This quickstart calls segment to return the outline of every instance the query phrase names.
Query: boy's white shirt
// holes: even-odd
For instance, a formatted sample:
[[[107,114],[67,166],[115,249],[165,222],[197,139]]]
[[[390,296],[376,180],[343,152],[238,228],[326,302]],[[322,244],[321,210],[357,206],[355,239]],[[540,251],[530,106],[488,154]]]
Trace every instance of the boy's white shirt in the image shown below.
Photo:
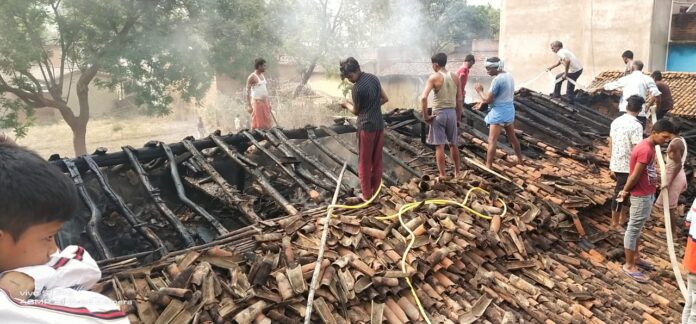
[[[67,323],[71,324],[104,323],[116,324],[129,323],[126,314],[122,313],[118,304],[106,296],[86,290],[94,286],[101,277],[101,271],[96,263],[86,250],[77,246],[68,246],[64,250],[54,253],[47,264],[20,268],[11,271],[23,273],[33,278],[35,287],[32,297],[25,302],[14,299],[4,291],[0,290],[0,317],[3,323]]]

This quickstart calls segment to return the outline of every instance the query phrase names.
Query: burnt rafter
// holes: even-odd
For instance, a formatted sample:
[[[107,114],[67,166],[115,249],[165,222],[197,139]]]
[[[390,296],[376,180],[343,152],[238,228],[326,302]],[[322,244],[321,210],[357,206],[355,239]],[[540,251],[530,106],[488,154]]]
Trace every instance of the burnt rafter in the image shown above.
[[[279,157],[278,157],[269,150],[259,143],[250,132],[246,131],[242,131],[242,134],[246,136],[255,147],[268,157],[287,175],[292,179],[308,194],[310,198],[315,200],[319,197],[319,193],[315,190],[309,187],[306,182],[303,181],[292,168],[289,167],[281,161]]]
[[[172,225],[182,238],[186,246],[191,246],[195,245],[195,241],[186,228],[175,214],[171,211],[162,198],[159,189],[152,185],[145,170],[134,153],[134,149],[126,145],[123,149],[129,159],[131,165],[138,175],[148,194],[168,222]]]
[[[262,172],[257,165],[250,165],[248,160],[243,157],[240,153],[231,149],[224,143],[220,137],[212,133],[210,137],[225,154],[228,157],[240,166],[248,173],[252,175],[257,183],[261,186],[262,190],[268,195],[286,211],[291,215],[294,215],[298,213],[297,209],[272,186],[269,179]]]
[[[224,193],[225,201],[230,205],[240,210],[245,217],[251,224],[255,224],[261,222],[262,220],[253,209],[253,199],[245,198],[226,181],[205,158],[198,149],[196,149],[192,142],[188,140],[181,141],[185,147],[192,155],[191,159],[206,172]],[[195,186],[197,184],[189,182],[191,184]]]
[[[185,189],[181,181],[177,166],[176,161],[169,145],[163,143],[158,144],[163,148],[169,162],[169,168],[179,199],[185,204],[199,215],[208,221],[221,236],[229,232],[216,218],[186,196]]]
[[[81,198],[90,211],[90,218],[87,223],[86,230],[88,236],[99,252],[101,257],[105,259],[109,259],[113,257],[113,254],[109,248],[104,242],[102,236],[100,235],[98,227],[102,220],[102,213],[91,197],[77,168],[71,160],[67,159],[64,162],[73,181],[79,192]]]
[[[168,251],[161,239],[144,223],[139,220],[118,194],[114,191],[105,175],[102,172],[100,168],[91,156],[83,156],[83,160],[95,176],[100,184],[106,195],[118,209],[121,215],[125,218],[127,222],[156,247],[162,253],[167,253]]]
[[[271,132],[261,130],[261,132],[265,138],[279,150],[287,159],[297,159],[298,157],[304,162],[314,167],[315,165],[311,163],[308,155],[298,149],[292,149],[292,144],[286,141],[282,141]],[[306,169],[302,163],[295,163],[295,171],[306,180],[311,182],[329,192],[333,190],[332,185],[320,177],[316,176]],[[320,170],[319,171],[331,180],[335,181],[332,176],[330,176]],[[342,186],[342,191],[346,192],[345,186]],[[297,153],[301,151],[301,155]],[[328,174],[332,175],[329,171]]]

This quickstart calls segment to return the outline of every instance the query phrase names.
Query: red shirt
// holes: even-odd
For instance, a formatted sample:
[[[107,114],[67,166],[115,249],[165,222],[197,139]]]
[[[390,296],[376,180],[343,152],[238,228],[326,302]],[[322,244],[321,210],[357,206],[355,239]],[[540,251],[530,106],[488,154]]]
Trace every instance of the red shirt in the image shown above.
[[[687,237],[687,243],[686,248],[684,254],[683,264],[689,273],[696,274],[696,222],[694,219],[696,216],[696,198],[692,205],[690,210],[687,214],[687,227],[689,227],[689,233]],[[692,221],[695,222],[695,224],[693,227],[688,223]]]
[[[641,163],[647,166],[639,177],[637,184],[632,188],[630,192],[632,196],[646,196],[655,194],[657,183],[657,175],[654,163],[656,155],[654,147],[650,142],[649,139],[645,139],[634,147],[631,153],[629,164],[629,168],[630,174],[633,174],[636,163]]]
[[[456,73],[460,78],[460,89],[462,96],[462,100],[464,100],[465,88],[467,82],[470,69],[469,68],[465,62],[457,71]]]

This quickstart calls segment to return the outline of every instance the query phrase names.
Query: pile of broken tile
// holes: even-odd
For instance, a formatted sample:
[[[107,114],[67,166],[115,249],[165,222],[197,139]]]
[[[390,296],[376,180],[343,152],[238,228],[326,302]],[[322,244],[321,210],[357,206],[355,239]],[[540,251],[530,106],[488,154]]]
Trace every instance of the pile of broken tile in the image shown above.
[[[597,250],[566,241],[548,228],[572,227],[568,216],[552,202],[545,202],[528,190],[506,194],[495,190],[496,179],[486,179],[469,170],[461,178],[443,182],[413,180],[403,186],[385,188],[377,203],[361,210],[337,210],[330,224],[330,233],[315,301],[314,322],[339,323],[407,323],[424,321],[403,277],[410,276],[416,289],[416,294],[433,323],[505,322],[590,323],[640,322],[665,323],[676,319],[680,310],[678,291],[670,278],[644,285],[634,284],[620,272],[619,265]],[[304,315],[309,283],[316,261],[325,210],[320,208],[299,215],[277,219],[261,227],[250,227],[231,233],[236,239],[205,250],[191,249],[143,268],[123,269],[103,282],[98,290],[117,299],[135,301],[129,310],[132,322],[153,323],[185,322],[204,323],[267,323],[276,322],[299,323]],[[434,197],[459,200],[475,185],[491,191],[489,196],[475,195],[469,205],[483,214],[499,215],[502,206],[491,203],[499,197],[507,202],[508,211],[499,225],[476,217],[458,208],[427,205],[405,215],[404,223],[416,233],[415,243],[407,258],[407,272],[401,273],[400,262],[409,235],[398,221],[377,221],[375,216],[392,215],[402,204]],[[660,251],[660,240],[647,235],[646,247]],[[590,218],[588,223],[592,229],[601,228],[601,220]],[[606,233],[596,242],[609,239]]]
[[[426,176],[384,188],[376,202],[361,210],[336,209],[334,213],[314,305],[313,322],[342,323],[412,323],[425,322],[404,277],[411,277],[416,295],[432,323],[517,323],[521,322],[560,323],[678,322],[681,298],[669,267],[662,222],[656,217],[649,221],[643,235],[643,257],[658,269],[649,273],[651,281],[640,286],[621,272],[623,235],[610,231],[608,203],[614,184],[606,167],[609,153],[604,141],[609,123],[584,107],[567,105],[536,93],[521,93],[515,98],[521,125],[518,135],[527,159],[523,165],[515,165],[511,147],[501,142],[493,171],[482,166],[488,141],[478,112],[468,111],[464,115],[474,122],[463,128],[461,150],[465,173],[459,178],[439,183]],[[96,290],[119,300],[132,301],[127,310],[133,323],[228,323],[302,322],[310,280],[317,258],[326,205],[233,230],[209,243],[171,252],[159,260],[141,267],[133,258],[109,260],[101,265],[105,277]],[[481,219],[462,209],[425,204],[404,215],[404,223],[416,233],[414,246],[406,256],[407,272],[401,272],[401,258],[410,237],[398,220],[380,221],[376,217],[394,214],[403,204],[435,197],[462,201],[472,187],[480,187],[492,193],[485,196],[475,191],[467,205],[496,219],[502,210],[497,198],[506,202],[507,212],[498,222]],[[426,175],[436,172],[432,150],[395,127],[386,130],[386,146],[395,158]],[[559,131],[557,123],[565,125],[573,121],[575,129]],[[678,254],[684,249],[677,243]],[[544,118],[556,112],[555,118]]]

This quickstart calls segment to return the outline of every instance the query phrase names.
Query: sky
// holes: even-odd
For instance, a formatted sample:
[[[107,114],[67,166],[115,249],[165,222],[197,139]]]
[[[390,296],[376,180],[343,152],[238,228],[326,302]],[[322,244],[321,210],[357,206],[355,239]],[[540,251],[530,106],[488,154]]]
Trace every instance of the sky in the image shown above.
[[[483,5],[490,4],[495,8],[500,8],[500,7],[502,0],[467,0],[467,4],[472,5]]]

